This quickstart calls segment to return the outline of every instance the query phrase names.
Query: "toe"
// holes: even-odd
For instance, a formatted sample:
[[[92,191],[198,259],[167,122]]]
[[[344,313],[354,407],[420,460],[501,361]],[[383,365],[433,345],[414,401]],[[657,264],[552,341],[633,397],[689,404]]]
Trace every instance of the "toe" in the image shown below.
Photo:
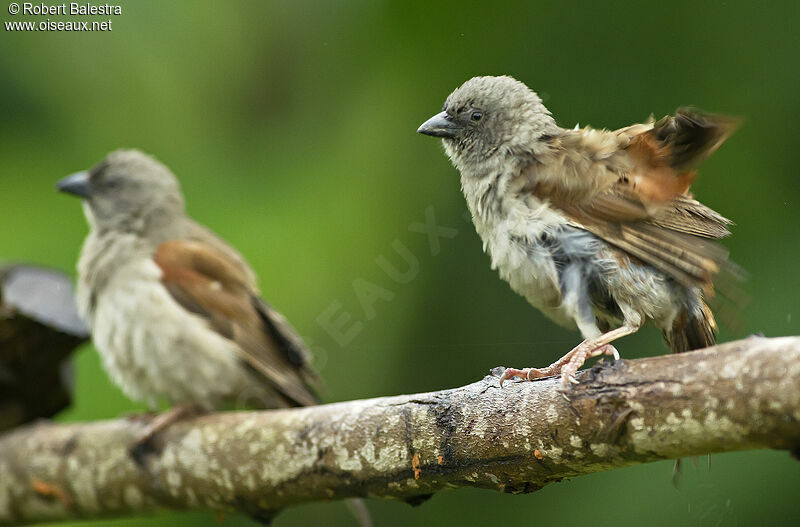
[[[499,383],[502,388],[504,381],[511,379],[514,377],[520,377],[525,378],[527,372],[514,368],[506,368],[502,375],[500,376]]]

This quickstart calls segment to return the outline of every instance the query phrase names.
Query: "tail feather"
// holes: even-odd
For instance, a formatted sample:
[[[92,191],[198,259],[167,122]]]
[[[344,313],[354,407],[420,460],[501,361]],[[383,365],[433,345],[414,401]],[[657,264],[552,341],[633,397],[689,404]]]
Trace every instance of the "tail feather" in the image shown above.
[[[673,353],[678,353],[710,347],[716,344],[717,325],[711,310],[701,298],[698,305],[684,311],[673,323],[672,327],[664,332],[664,337]]]
[[[702,298],[698,298],[699,304],[685,310],[673,323],[672,327],[664,332],[664,337],[673,353],[678,353],[710,347],[716,344],[717,325],[713,314]],[[672,483],[677,488],[680,483],[682,471],[680,457],[674,463],[672,477]],[[708,463],[710,467],[710,454]]]

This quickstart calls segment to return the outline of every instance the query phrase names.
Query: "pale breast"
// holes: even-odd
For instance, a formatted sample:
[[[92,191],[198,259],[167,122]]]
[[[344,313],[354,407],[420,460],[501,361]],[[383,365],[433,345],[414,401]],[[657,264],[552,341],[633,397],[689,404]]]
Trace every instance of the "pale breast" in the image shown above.
[[[483,242],[484,249],[490,257],[493,270],[497,269],[502,279],[508,282],[513,290],[524,297],[532,304],[558,323],[572,326],[572,320],[560,311],[561,297],[556,266],[549,248],[541,241],[546,234],[564,224],[566,220],[534,197],[525,200],[510,198],[498,198],[490,204],[491,199],[481,198],[472,199],[467,195],[476,230]]]
[[[118,384],[128,397],[155,407],[162,399],[172,403],[193,403],[211,407],[218,406],[222,401],[239,397],[237,390],[250,390],[253,380],[237,356],[235,344],[208,328],[204,320],[188,312],[176,303],[160,282],[161,271],[150,259],[140,259],[122,266],[108,281],[107,285],[96,295],[93,322],[93,338],[105,368],[114,382]]]

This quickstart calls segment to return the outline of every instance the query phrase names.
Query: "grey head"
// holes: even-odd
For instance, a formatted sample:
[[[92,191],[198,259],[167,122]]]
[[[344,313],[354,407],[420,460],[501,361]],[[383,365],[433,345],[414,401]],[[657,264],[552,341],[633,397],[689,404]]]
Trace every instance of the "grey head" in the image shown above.
[[[184,204],[177,179],[167,167],[152,157],[139,150],[115,150],[89,170],[75,173],[59,181],[57,185],[58,190],[80,197],[84,200],[84,209],[91,227],[101,230],[112,230],[141,233],[168,223],[184,214]]]
[[[543,137],[556,133],[560,130],[537,94],[521,82],[509,76],[483,76],[470,79],[450,94],[445,101],[442,112],[432,117],[419,127],[418,133],[442,138],[446,152],[456,167],[462,172],[481,172],[481,168],[494,157],[520,154],[533,149],[533,145]]]

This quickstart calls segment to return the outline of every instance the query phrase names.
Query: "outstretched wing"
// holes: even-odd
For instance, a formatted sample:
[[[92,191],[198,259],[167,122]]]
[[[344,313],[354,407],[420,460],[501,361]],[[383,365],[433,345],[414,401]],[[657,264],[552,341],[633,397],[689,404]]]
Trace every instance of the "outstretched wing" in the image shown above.
[[[186,309],[206,319],[213,330],[236,343],[242,360],[261,376],[293,405],[312,405],[318,402],[310,387],[314,380],[313,374],[307,364],[307,352],[302,341],[287,320],[257,295],[246,268],[239,262],[228,256],[218,248],[202,241],[182,239],[166,241],[158,246],[154,259],[162,271],[162,282],[174,299]]]
[[[695,110],[683,109],[674,117],[666,117],[658,122],[635,125],[612,132],[589,129],[571,130],[550,139],[548,148],[525,172],[527,190],[561,210],[578,226],[589,231],[632,256],[654,266],[685,285],[701,287],[712,292],[712,276],[724,267],[730,268],[726,250],[712,240],[728,236],[730,221],[691,197],[688,191],[695,176],[694,167],[718,148],[736,127],[736,120],[726,117],[703,114]]]

